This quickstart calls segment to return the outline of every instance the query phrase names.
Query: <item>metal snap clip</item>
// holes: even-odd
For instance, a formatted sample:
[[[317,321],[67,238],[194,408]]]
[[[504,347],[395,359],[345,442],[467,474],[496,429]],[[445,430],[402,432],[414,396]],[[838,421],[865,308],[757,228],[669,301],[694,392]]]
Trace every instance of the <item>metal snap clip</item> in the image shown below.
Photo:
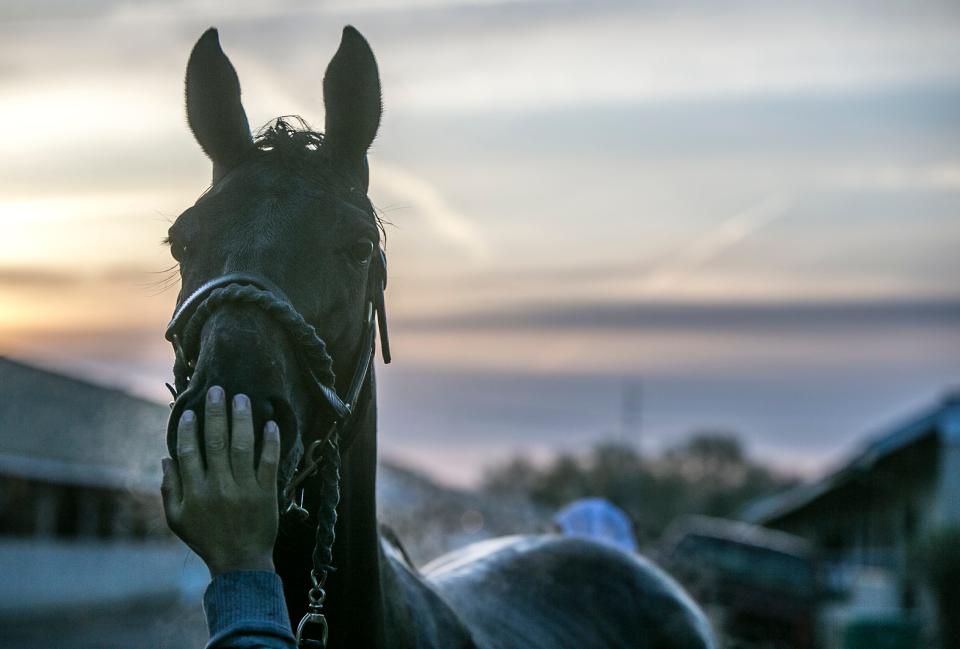
[[[297,628],[296,637],[297,646],[302,649],[325,649],[328,639],[329,632],[327,622],[325,617],[322,613],[316,612],[308,612],[301,620]],[[304,633],[314,626],[320,626],[320,640],[304,637]]]

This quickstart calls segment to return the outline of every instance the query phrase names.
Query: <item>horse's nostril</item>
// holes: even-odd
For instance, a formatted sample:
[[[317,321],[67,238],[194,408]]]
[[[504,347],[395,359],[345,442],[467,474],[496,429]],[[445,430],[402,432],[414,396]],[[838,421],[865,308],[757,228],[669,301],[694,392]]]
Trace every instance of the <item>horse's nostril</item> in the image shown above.
[[[267,420],[272,420],[276,423],[280,430],[281,440],[290,440],[292,435],[296,433],[296,418],[293,410],[289,403],[285,400],[279,399],[273,399],[269,401]]]
[[[275,408],[273,404],[273,400],[268,400],[263,407],[263,414],[265,421],[274,420],[275,416]]]

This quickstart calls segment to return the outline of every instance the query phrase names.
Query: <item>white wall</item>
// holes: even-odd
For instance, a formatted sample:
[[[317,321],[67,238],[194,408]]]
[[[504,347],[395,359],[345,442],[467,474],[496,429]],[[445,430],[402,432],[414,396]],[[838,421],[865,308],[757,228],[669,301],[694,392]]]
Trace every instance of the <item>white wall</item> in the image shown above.
[[[177,542],[135,542],[61,541],[50,539],[7,539],[0,539],[0,614],[6,616],[41,612],[58,607],[80,608],[128,601],[132,598],[158,596],[199,598],[209,578],[205,565],[185,546]]]

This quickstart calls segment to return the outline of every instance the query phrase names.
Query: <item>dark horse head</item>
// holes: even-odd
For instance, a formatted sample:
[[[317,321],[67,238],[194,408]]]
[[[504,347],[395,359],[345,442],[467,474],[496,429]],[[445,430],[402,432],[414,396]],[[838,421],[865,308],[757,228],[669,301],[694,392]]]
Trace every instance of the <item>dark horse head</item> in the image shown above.
[[[366,193],[368,184],[367,151],[377,132],[381,114],[380,84],[375,59],[365,39],[349,26],[323,78],[325,125],[323,134],[311,131],[300,119],[277,119],[252,138],[242,103],[237,73],[220,47],[217,31],[210,29],[199,40],[191,53],[186,74],[186,107],[189,126],[213,166],[213,184],[170,228],[168,242],[183,279],[177,308],[199,288],[215,278],[241,273],[263,279],[311,325],[327,346],[338,393],[346,392],[362,345],[372,282],[378,281],[371,268],[380,261],[380,226]],[[319,434],[326,414],[301,360],[302,350],[265,308],[239,302],[220,305],[194,327],[190,339],[180,340],[183,361],[190,366],[190,380],[181,382],[167,433],[171,455],[176,447],[176,423],[185,408],[203,413],[205,392],[213,385],[223,386],[228,396],[242,392],[251,398],[258,431],[269,418],[278,422],[282,440],[281,486],[289,480],[300,458],[303,444]]]

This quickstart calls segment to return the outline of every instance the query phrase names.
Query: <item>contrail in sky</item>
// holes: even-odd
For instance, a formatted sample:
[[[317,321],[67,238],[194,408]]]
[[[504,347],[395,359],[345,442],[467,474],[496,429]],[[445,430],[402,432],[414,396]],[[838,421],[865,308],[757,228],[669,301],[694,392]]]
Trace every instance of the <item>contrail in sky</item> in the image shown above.
[[[656,293],[675,286],[692,275],[715,259],[726,250],[780,218],[787,212],[792,202],[788,196],[773,196],[725,220],[705,233],[677,252],[667,260],[650,270],[641,280],[641,286],[647,292]]]

